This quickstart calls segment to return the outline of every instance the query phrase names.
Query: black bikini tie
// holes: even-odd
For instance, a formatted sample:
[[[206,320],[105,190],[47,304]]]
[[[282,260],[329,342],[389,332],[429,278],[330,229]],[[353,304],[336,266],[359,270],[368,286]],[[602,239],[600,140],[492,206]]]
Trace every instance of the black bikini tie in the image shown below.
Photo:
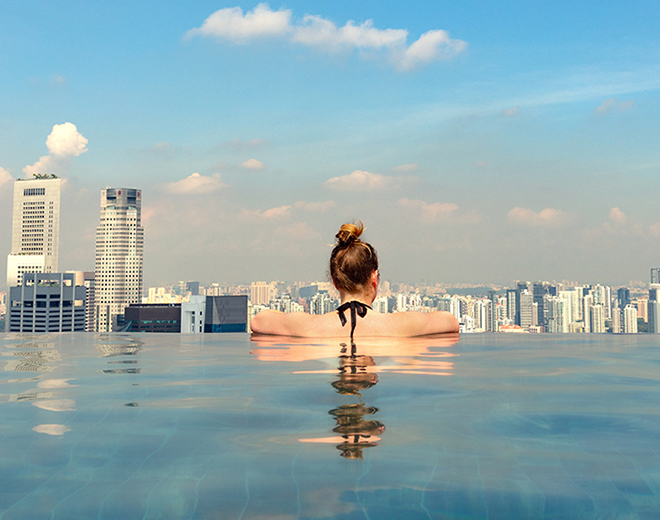
[[[367,309],[372,310],[372,307],[356,300],[343,303],[337,310],[342,327],[346,325],[347,320],[343,312],[350,308],[351,312],[351,332],[350,337],[352,342],[356,323],[356,314],[363,319],[367,315]]]

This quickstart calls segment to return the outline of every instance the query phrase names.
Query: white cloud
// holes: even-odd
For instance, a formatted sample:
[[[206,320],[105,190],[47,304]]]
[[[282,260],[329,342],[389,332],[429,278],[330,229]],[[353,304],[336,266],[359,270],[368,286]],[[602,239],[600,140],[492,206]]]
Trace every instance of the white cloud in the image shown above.
[[[0,168],[0,186],[12,180],[13,180],[12,177],[7,170],[1,167]]]
[[[190,176],[178,181],[166,184],[165,188],[167,192],[181,194],[193,194],[208,193],[217,190],[226,186],[226,184],[222,182],[219,172],[209,176],[204,176],[197,173],[190,174]]]
[[[220,9],[209,16],[199,28],[192,29],[186,33],[186,39],[197,35],[208,36],[229,41],[236,44],[244,44],[253,39],[259,38],[283,36],[291,30],[291,11],[283,9],[272,11],[267,3],[260,3],[252,10],[243,15],[242,9],[238,7]]]
[[[397,203],[398,206],[415,210],[420,212],[421,219],[427,221],[436,221],[449,216],[459,208],[455,203],[443,203],[437,202],[429,204],[422,200],[416,199],[401,198]]]
[[[261,161],[251,158],[241,164],[241,167],[245,169],[256,170],[261,170],[264,168],[264,164]]]
[[[477,167],[486,167],[488,166],[488,162],[481,160],[482,161],[477,161],[473,164]]]
[[[408,172],[413,171],[417,169],[419,165],[416,163],[410,163],[406,164],[403,164],[395,167],[394,170],[400,172]]]
[[[58,400],[50,400],[36,401],[32,402],[32,405],[44,410],[60,412],[69,411],[76,411],[75,401],[71,399],[60,399]]]
[[[415,182],[417,178],[413,176],[390,176],[359,170],[354,170],[351,174],[347,175],[330,178],[324,184],[326,188],[343,191],[375,191],[393,189],[399,188],[405,185]]]
[[[660,237],[660,222],[659,222],[650,226],[649,229],[650,234],[657,237]]]
[[[610,210],[609,215],[610,220],[615,224],[624,225],[627,220],[625,213],[621,211],[618,207],[615,207]]]
[[[47,139],[46,144],[51,154],[61,156],[69,157],[78,156],[88,151],[87,146],[88,140],[78,132],[76,125],[67,121],[66,123],[54,125],[52,130]]]
[[[67,432],[72,430],[68,426],[59,424],[41,424],[41,425],[34,426],[32,430],[39,433],[43,433],[49,435],[60,436]]]
[[[623,102],[619,102],[614,98],[610,98],[605,101],[594,110],[598,114],[605,114],[610,112],[613,110],[620,111],[624,111],[628,110],[634,106],[634,101],[632,100],[627,101]]]
[[[299,209],[310,212],[325,212],[331,209],[336,206],[335,202],[331,200],[323,202],[310,202],[298,201],[294,204],[294,208]]]
[[[37,384],[38,388],[47,389],[51,389],[56,388],[58,389],[63,388],[74,387],[78,385],[72,385],[67,382],[71,379],[49,379],[41,381]]]
[[[88,151],[87,145],[88,140],[78,132],[76,125],[69,122],[60,124],[56,124],[47,138],[46,143],[50,154],[46,156],[42,156],[35,164],[26,166],[22,171],[28,175],[44,174],[55,173],[60,174],[68,168],[71,158],[79,156]]]
[[[394,45],[405,45],[407,31],[400,29],[389,29],[381,30],[373,27],[373,22],[368,20],[357,26],[354,21],[349,21],[343,26],[339,28],[331,21],[315,15],[306,15],[301,25],[297,27],[292,41],[309,46],[319,47],[324,50],[337,51],[345,49],[349,50],[353,48],[362,49],[378,49]]]
[[[56,165],[55,163],[61,161],[54,161],[52,156],[42,156],[37,162],[32,165],[26,166],[23,170],[24,173],[29,176],[33,175],[48,174],[53,173],[52,171]]]
[[[519,207],[514,207],[508,213],[508,219],[510,223],[527,226],[545,226],[550,227],[562,224],[566,219],[566,215],[562,211],[552,208],[546,208],[537,213],[532,210]]]
[[[443,30],[433,30],[422,34],[418,40],[413,43],[401,54],[395,51],[393,55],[393,62],[396,68],[400,70],[408,71],[437,60],[449,59],[454,57],[466,49],[467,45],[465,41],[450,38],[448,33]]]
[[[291,206],[285,205],[286,206],[277,207],[266,210],[262,212],[258,210],[250,210],[244,209],[241,214],[245,217],[253,217],[267,219],[267,220],[278,219],[286,217],[290,215]]]
[[[513,106],[509,108],[502,110],[501,114],[506,117],[512,117],[518,115],[520,108],[519,106]]]
[[[306,14],[300,22],[292,23],[292,12],[284,8],[274,12],[266,3],[262,3],[244,15],[240,7],[226,8],[216,11],[205,20],[201,27],[189,30],[184,37],[189,38],[196,36],[212,37],[238,44],[245,44],[255,39],[268,37],[289,39],[291,42],[333,53],[344,51],[384,51],[397,70],[407,71],[436,60],[452,58],[468,47],[466,42],[451,38],[445,30],[430,30],[423,34],[411,45],[407,45],[408,30],[404,29],[381,29],[374,27],[372,19],[357,23],[351,20],[339,27],[332,21],[317,15]]]

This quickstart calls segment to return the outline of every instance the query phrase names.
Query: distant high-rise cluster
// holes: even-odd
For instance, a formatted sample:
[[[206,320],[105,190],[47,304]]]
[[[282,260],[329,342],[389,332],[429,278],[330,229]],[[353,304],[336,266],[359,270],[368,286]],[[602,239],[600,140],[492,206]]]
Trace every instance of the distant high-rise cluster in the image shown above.
[[[97,230],[95,270],[58,273],[61,179],[46,175],[15,181],[12,227],[12,249],[7,262],[8,299],[0,296],[0,308],[3,298],[9,310],[6,330],[20,332],[85,331],[109,332],[123,330],[162,332],[234,332],[248,330],[250,317],[266,308],[287,312],[329,313],[339,306],[338,294],[330,282],[255,282],[245,286],[229,287],[215,284],[205,287],[196,281],[180,282],[169,288],[149,288],[148,298],[142,298],[144,233],[141,223],[142,190],[131,188],[106,188],[101,191],[100,218]],[[494,285],[475,295],[464,292],[449,293],[438,283],[435,288],[383,282],[372,308],[376,313],[449,311],[459,320],[461,332],[600,333],[660,332],[660,266],[650,269],[648,297],[641,292],[641,284],[615,288],[604,285],[517,281],[508,290]]]

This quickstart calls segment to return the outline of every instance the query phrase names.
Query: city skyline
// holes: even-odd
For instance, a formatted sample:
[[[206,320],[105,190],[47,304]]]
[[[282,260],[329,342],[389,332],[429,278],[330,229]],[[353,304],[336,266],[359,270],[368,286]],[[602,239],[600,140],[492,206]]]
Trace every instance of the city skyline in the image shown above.
[[[333,235],[342,223],[360,218],[366,225],[365,237],[379,251],[382,277],[407,283],[426,282],[510,284],[512,280],[572,279],[614,285],[645,279],[660,258],[660,218],[652,188],[660,163],[654,136],[660,110],[657,23],[660,15],[644,1],[605,8],[594,2],[571,4],[509,2],[495,8],[484,2],[404,8],[392,3],[333,3],[332,7],[304,2],[276,4],[214,2],[147,4],[83,8],[77,2],[32,7],[9,1],[0,20],[1,63],[8,79],[1,86],[0,126],[0,271],[10,251],[13,180],[51,172],[63,177],[59,270],[93,270],[99,191],[107,186],[141,187],[143,191],[144,263],[145,287],[180,279],[237,283],[268,279],[324,279]]]

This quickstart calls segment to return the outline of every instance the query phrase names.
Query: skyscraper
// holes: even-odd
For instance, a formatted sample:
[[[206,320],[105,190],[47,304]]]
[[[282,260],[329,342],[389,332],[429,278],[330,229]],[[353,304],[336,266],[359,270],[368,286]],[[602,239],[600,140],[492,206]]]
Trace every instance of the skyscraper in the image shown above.
[[[519,291],[516,289],[507,289],[506,293],[507,303],[507,318],[511,320],[514,324],[519,325],[520,323],[520,309],[519,305],[520,295]]]
[[[624,308],[624,333],[638,333],[637,312],[636,308],[630,304]]]
[[[141,189],[107,188],[101,191],[100,223],[97,229],[95,280],[95,296],[96,332],[110,332],[116,328],[117,316],[122,314],[128,305],[141,302],[143,283],[143,249],[144,233],[141,224]]]
[[[537,305],[537,324],[544,325],[544,301],[543,297],[546,293],[545,286],[542,282],[538,282],[533,284],[533,300]]]
[[[12,249],[7,261],[7,283],[9,287],[19,285],[23,274],[29,272],[53,273],[58,271],[61,178],[36,179],[19,179],[14,182],[13,221],[12,230]]]
[[[625,287],[622,287],[617,290],[617,296],[619,304],[619,307],[622,311],[630,302],[630,296],[629,289]]]
[[[653,267],[655,268],[651,268],[651,283],[655,284],[659,284],[660,282],[660,267]]]
[[[535,309],[534,307],[533,294],[525,290],[520,294],[520,325],[523,329],[528,330],[530,326],[534,325],[536,320],[533,314]]]
[[[648,309],[648,333],[660,333],[660,284],[650,284],[649,288]]]

